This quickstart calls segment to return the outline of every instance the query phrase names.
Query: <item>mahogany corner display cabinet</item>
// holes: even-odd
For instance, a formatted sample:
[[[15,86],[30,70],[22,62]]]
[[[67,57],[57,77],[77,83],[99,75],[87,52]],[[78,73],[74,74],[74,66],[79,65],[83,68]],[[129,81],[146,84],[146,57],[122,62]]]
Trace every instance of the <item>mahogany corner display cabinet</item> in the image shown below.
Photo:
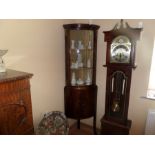
[[[142,29],[143,28],[134,28],[130,27],[128,23],[124,23],[121,19],[120,24],[116,24],[112,30],[110,31],[104,31],[104,39],[106,43],[107,41],[106,60],[106,65],[103,66],[107,67],[106,89],[105,108],[105,113],[101,120],[101,134],[120,135],[124,135],[129,134],[129,129],[130,131],[132,121],[128,119],[128,110],[130,93],[130,89],[132,73],[132,69],[136,67],[135,64],[136,43],[138,39],[139,40]]]
[[[0,134],[3,135],[17,135],[34,134],[34,132],[32,114],[31,96],[30,89],[30,84],[29,80],[32,76],[32,74],[13,70],[7,69],[6,72],[0,73]]]
[[[63,25],[63,26],[65,30],[65,55],[66,81],[66,85],[64,89],[65,114],[69,118],[76,119],[77,121],[77,128],[81,129],[80,128],[80,121],[81,119],[85,119],[91,117],[93,117],[93,128],[95,135],[96,133],[96,116],[97,96],[96,73],[96,68],[97,46],[97,32],[99,28],[99,26],[98,25],[82,24],[65,24],[67,25]]]

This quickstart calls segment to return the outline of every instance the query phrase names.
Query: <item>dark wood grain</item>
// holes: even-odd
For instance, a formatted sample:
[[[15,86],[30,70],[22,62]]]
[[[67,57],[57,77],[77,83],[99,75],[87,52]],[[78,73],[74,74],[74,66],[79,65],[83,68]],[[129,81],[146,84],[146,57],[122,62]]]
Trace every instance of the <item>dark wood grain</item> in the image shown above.
[[[128,135],[130,134],[131,122],[132,124],[131,120],[128,120],[127,119],[126,124],[120,124],[114,121],[108,121],[104,116],[101,120],[102,124],[101,122],[101,134],[108,135]]]
[[[97,91],[97,86],[88,86],[78,87],[66,86],[65,89],[65,110],[67,117],[73,118],[76,119],[83,119],[88,118],[94,116],[95,113],[96,115],[96,109]]]

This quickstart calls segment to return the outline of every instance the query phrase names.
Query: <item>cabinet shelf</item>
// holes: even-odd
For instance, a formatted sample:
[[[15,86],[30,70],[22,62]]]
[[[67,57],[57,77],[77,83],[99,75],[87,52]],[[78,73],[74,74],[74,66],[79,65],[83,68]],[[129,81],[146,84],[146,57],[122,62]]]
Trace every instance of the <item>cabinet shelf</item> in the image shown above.
[[[81,67],[77,68],[71,68],[71,70],[92,70],[94,68],[92,67]]]
[[[93,84],[82,83],[84,84],[80,84],[70,85],[74,87],[79,87],[83,86],[84,87],[91,86]]]
[[[79,51],[77,50],[82,51],[87,51],[85,50],[89,51],[93,51],[93,49],[83,48],[85,49],[74,48],[76,49],[70,49],[70,51]]]

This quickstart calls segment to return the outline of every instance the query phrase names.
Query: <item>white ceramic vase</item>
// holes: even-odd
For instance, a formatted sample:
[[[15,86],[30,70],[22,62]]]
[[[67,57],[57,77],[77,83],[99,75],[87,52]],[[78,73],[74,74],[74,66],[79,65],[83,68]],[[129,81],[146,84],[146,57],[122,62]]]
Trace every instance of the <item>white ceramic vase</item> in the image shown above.
[[[75,73],[73,72],[72,74],[71,85],[74,85],[72,86],[76,85],[76,82]]]

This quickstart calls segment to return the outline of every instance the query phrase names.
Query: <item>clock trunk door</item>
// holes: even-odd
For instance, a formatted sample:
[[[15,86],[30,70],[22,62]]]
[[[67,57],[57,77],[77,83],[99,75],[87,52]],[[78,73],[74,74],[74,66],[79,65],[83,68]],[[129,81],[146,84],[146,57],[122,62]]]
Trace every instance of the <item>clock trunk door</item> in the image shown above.
[[[121,68],[117,69],[117,67],[115,67],[110,69],[108,68],[107,89],[106,97],[108,101],[106,106],[106,113],[110,119],[117,121],[121,123],[123,123],[127,120],[127,116],[128,110],[127,112],[129,101],[128,103],[129,98],[129,94],[131,78],[131,69],[125,69]]]

